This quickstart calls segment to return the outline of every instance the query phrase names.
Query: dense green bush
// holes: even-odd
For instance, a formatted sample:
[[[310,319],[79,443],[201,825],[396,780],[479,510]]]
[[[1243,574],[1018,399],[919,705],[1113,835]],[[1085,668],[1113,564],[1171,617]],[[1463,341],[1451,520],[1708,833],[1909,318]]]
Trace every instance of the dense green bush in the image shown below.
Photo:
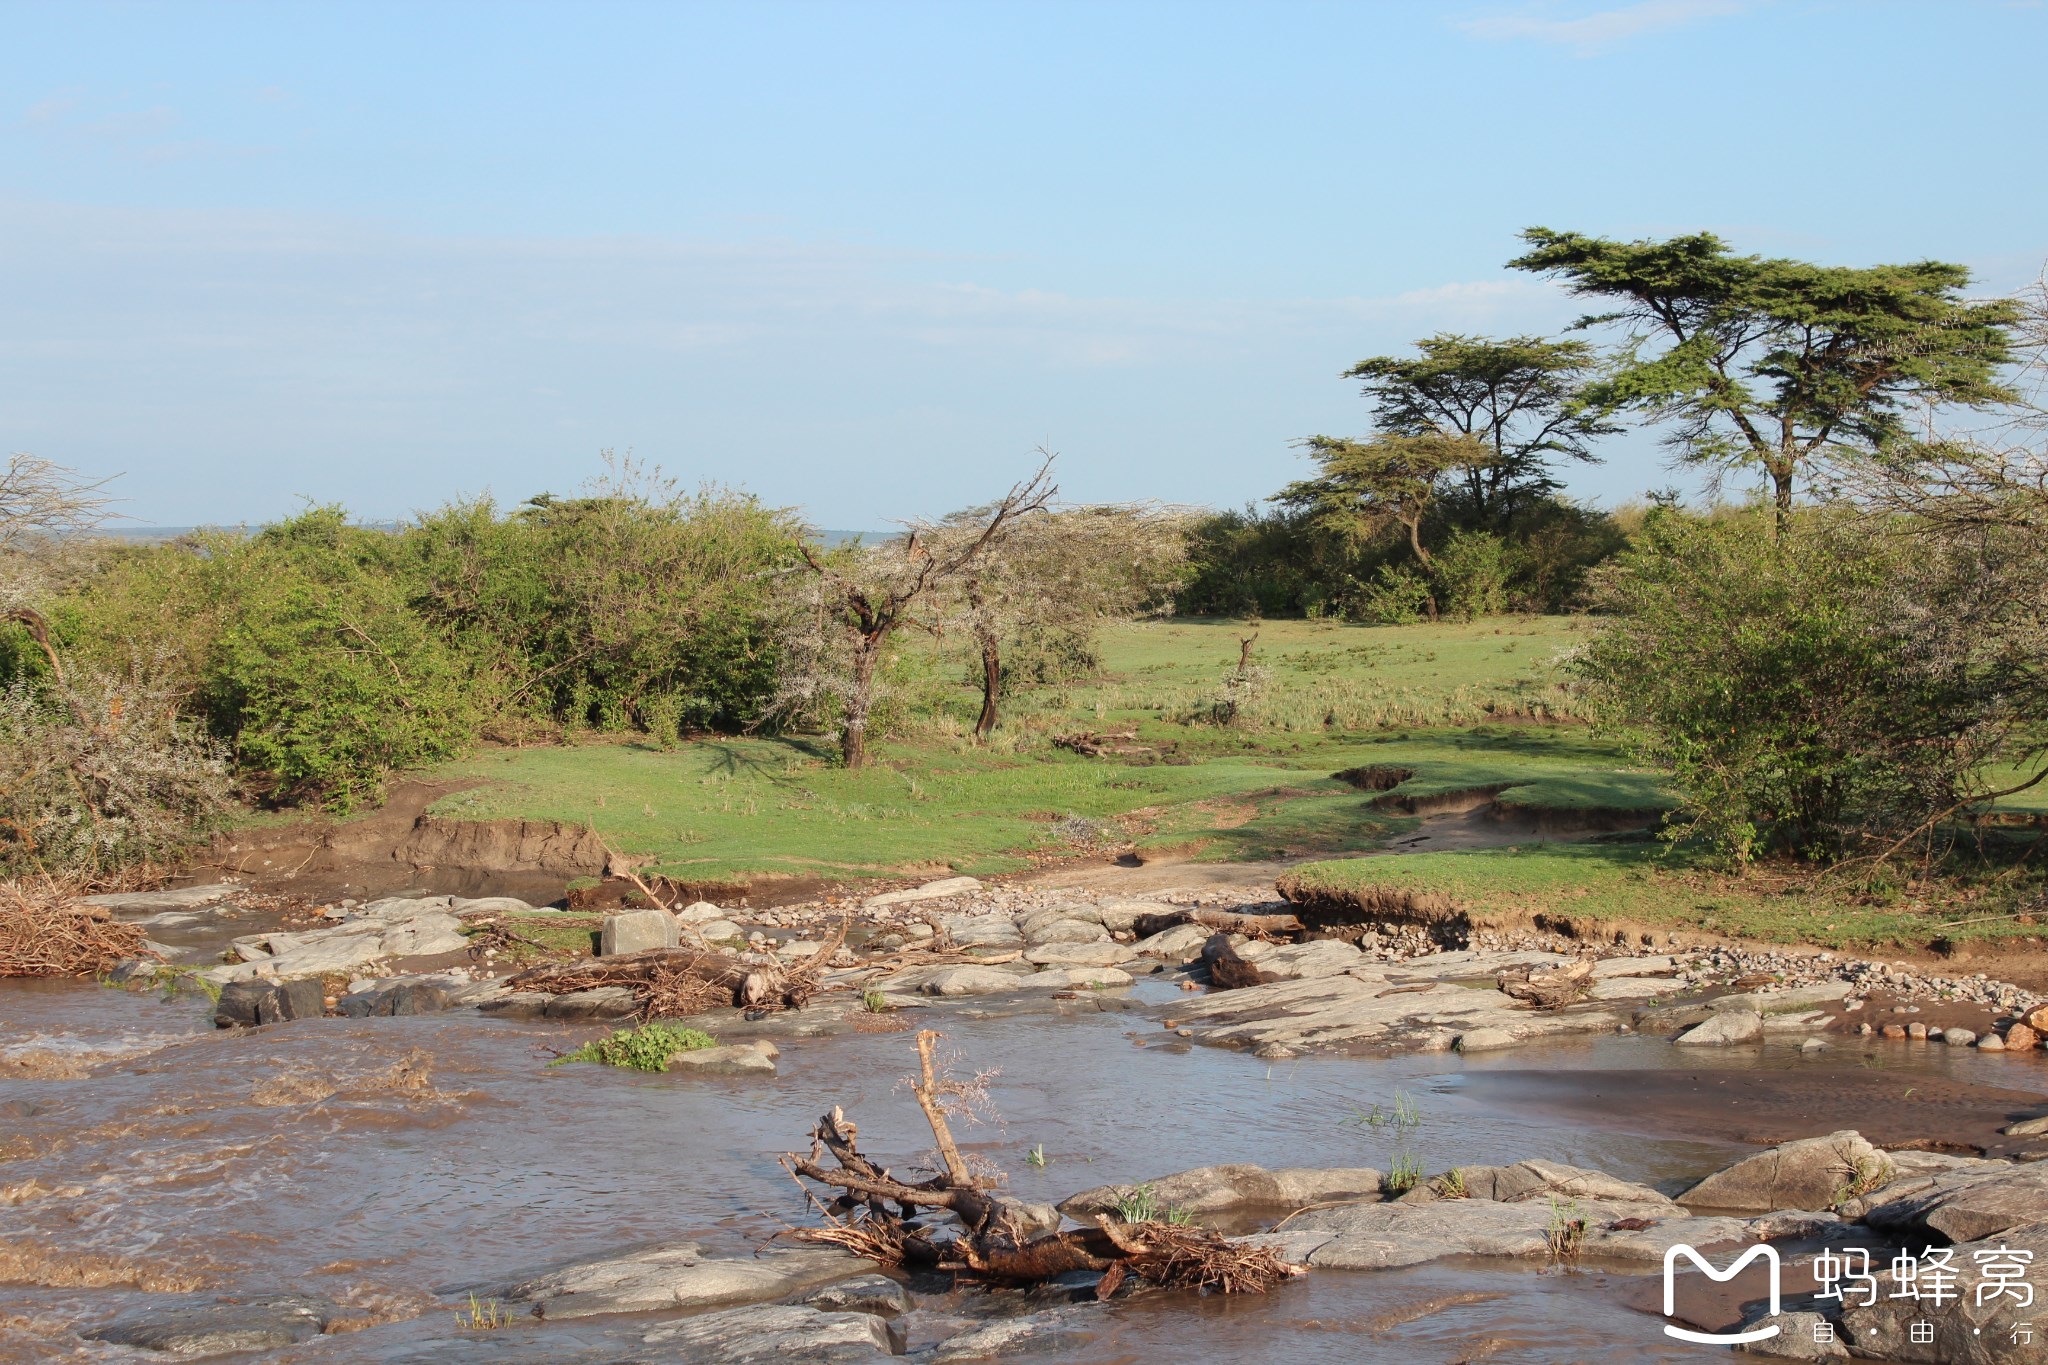
[[[1701,519],[1668,510],[1651,513],[1637,544],[1606,572],[1599,599],[1612,618],[1576,663],[1612,716],[1641,728],[1646,756],[1668,767],[1684,802],[1682,827],[1708,837],[1741,864],[1770,851],[1823,860],[1838,856],[1861,834],[1888,835],[1951,807],[2006,733],[2006,688],[1993,661],[1972,656],[1978,568],[1965,559],[1943,559],[1908,528],[1874,527],[1832,512],[1800,511],[1777,537],[1764,510]]]
[[[1506,611],[1508,604],[1508,588],[1512,570],[1510,547],[1498,536],[1482,531],[1454,530],[1431,560],[1431,575],[1441,587],[1445,612],[1462,621]]]

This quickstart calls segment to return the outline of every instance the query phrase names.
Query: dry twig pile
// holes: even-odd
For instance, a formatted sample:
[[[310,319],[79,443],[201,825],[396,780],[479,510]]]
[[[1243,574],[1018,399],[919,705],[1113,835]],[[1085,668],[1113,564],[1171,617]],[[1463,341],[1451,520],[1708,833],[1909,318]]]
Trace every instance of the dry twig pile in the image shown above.
[[[0,976],[93,975],[109,969],[120,961],[146,955],[144,931],[138,926],[116,922],[108,911],[76,904],[77,888],[54,878],[40,877],[0,882]]]

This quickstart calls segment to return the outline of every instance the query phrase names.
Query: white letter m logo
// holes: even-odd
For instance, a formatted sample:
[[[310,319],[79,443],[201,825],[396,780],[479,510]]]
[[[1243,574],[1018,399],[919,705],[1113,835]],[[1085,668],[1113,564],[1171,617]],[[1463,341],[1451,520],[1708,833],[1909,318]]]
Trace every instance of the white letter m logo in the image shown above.
[[[1724,1271],[1715,1269],[1690,1245],[1676,1244],[1668,1249],[1664,1259],[1663,1280],[1664,1284],[1663,1311],[1667,1318],[1675,1314],[1675,1262],[1682,1255],[1710,1280],[1724,1283],[1731,1280],[1753,1261],[1761,1257],[1769,1266],[1769,1316],[1780,1314],[1780,1261],[1776,1248],[1763,1244],[1753,1246]],[[1666,1323],[1663,1331],[1671,1337],[1695,1343],[1715,1345],[1760,1341],[1780,1334],[1780,1325],[1772,1324],[1741,1333],[1719,1334],[1695,1332]]]

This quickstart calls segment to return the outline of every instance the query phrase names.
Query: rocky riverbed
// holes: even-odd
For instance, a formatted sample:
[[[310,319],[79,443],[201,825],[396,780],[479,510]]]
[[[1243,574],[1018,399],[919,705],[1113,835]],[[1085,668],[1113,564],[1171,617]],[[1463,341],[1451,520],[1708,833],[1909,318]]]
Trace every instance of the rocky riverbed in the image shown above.
[[[702,1016],[722,1058],[653,1075],[545,1063],[632,1008],[630,999],[521,998],[464,929],[547,912],[503,899],[406,895],[355,905],[284,907],[214,887],[116,907],[223,989],[222,1003],[52,982],[0,987],[6,1127],[0,1134],[0,1347],[23,1358],[156,1359],[214,1351],[289,1360],[637,1360],[1115,1358],[1456,1359],[1694,1358],[1663,1335],[1653,1287],[1669,1245],[1724,1252],[1767,1241],[1807,1277],[1781,1320],[1875,1359],[2028,1359],[1914,1352],[1906,1315],[1812,1298],[1812,1256],[1866,1242],[1882,1271],[1915,1242],[1953,1244],[1959,1261],[2035,1235],[2048,1081],[2040,1049],[1959,1047],[1950,1032],[2009,1039],[2040,1002],[2009,986],[1817,956],[1605,947],[1581,1001],[1535,1009],[1497,989],[1501,971],[1576,961],[1583,945],[1537,937],[1445,947],[1390,924],[1298,943],[1229,939],[1262,980],[1235,991],[1207,988],[1205,925],[1136,934],[1137,919],[1179,906],[1247,913],[1284,908],[1236,890],[1118,896],[956,883],[771,910],[694,906],[673,925],[775,962],[811,953],[843,919],[854,925],[820,995],[803,1011]],[[1027,1292],[970,1290],[899,1275],[787,1236],[811,1218],[774,1162],[833,1103],[862,1123],[863,1145],[907,1166],[926,1143],[900,1092],[910,1026],[941,1028],[967,1069],[986,1069],[998,1122],[972,1132],[973,1151],[1008,1173],[1015,1195],[1087,1220],[1136,1196],[1237,1235],[1265,1236],[1312,1273],[1249,1304],[1130,1292],[1098,1305],[1086,1276]],[[1757,1299],[1695,1276],[1682,1284],[1678,1318],[1703,1331],[1742,1327]],[[1944,1320],[1942,1350],[1967,1352],[2004,1319],[1969,1311]],[[906,951],[936,941],[964,960],[902,967]]]

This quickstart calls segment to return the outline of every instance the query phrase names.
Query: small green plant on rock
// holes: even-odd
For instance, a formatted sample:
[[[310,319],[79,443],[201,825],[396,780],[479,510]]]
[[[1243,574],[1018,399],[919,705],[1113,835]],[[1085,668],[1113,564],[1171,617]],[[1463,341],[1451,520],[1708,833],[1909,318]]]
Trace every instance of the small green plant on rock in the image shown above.
[[[1161,1203],[1153,1186],[1149,1182],[1131,1188],[1116,1204],[1115,1211],[1121,1221],[1131,1224],[1161,1222],[1173,1225],[1186,1225],[1192,1220],[1189,1211],[1180,1206]]]
[[[467,1331],[490,1331],[510,1326],[514,1321],[514,1314],[509,1308],[495,1300],[481,1300],[473,1293],[468,1296],[468,1306],[455,1314],[458,1328]]]
[[[1391,1170],[1383,1179],[1383,1189],[1389,1197],[1397,1197],[1407,1193],[1421,1183],[1424,1173],[1418,1158],[1408,1154],[1400,1154],[1395,1157]]]
[[[1849,1165],[1844,1177],[1833,1189],[1831,1204],[1838,1205],[1872,1192],[1890,1183],[1897,1175],[1896,1167],[1884,1156],[1856,1157]]]
[[[1025,1158],[1027,1164],[1035,1169],[1043,1170],[1049,1164],[1042,1143],[1035,1145],[1027,1151]]]
[[[1588,1221],[1576,1200],[1560,1201],[1553,1195],[1550,1200],[1551,1218],[1546,1238],[1552,1261],[1574,1265],[1580,1256]]]
[[[588,1062],[652,1072],[666,1072],[672,1059],[679,1053],[715,1046],[715,1038],[702,1031],[663,1021],[656,1021],[634,1028],[618,1030],[555,1059],[550,1066],[574,1062]]]
[[[1470,1194],[1461,1168],[1453,1168],[1438,1177],[1432,1182],[1431,1187],[1440,1197],[1447,1199],[1468,1199]]]
[[[888,1012],[889,1008],[886,993],[879,989],[871,988],[863,992],[862,1003],[864,1010],[869,1013],[878,1014]]]

